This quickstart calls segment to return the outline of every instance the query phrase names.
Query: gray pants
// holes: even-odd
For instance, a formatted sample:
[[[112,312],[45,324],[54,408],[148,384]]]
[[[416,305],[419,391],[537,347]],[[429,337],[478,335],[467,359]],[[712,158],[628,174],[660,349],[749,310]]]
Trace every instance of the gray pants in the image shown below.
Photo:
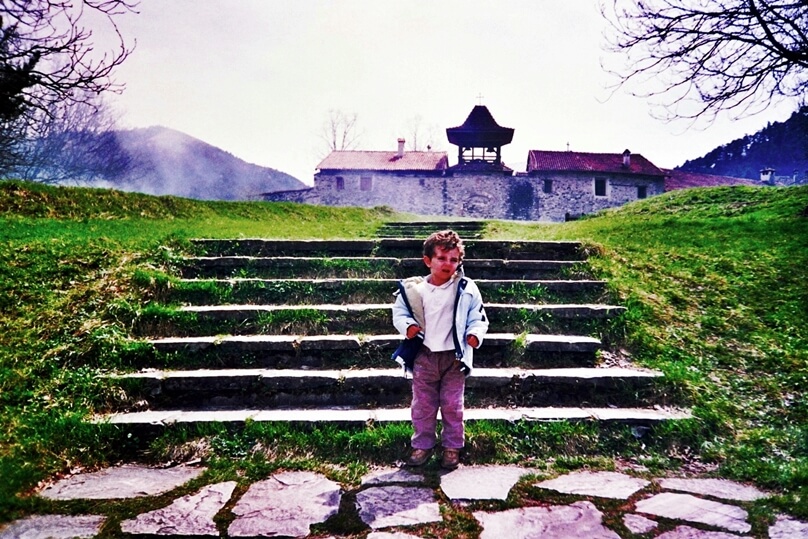
[[[438,352],[432,352],[423,345],[415,359],[413,373],[411,414],[414,431],[411,444],[414,449],[432,449],[436,444],[437,413],[440,408],[442,427],[441,437],[443,449],[461,449],[464,445],[464,427],[463,420],[465,375],[461,369],[462,364],[456,360],[454,350]]]

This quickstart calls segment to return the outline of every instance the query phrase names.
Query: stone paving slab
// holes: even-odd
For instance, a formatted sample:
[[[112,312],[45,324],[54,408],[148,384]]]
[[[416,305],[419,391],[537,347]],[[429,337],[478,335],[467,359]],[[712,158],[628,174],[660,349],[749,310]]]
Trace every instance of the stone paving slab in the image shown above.
[[[707,531],[687,526],[679,526],[674,529],[659,535],[656,539],[738,539],[742,537],[750,537],[745,535],[741,536],[734,534],[724,532],[712,531]]]
[[[635,534],[644,534],[650,532],[658,526],[658,522],[639,515],[629,513],[624,515],[623,522],[628,530]]]
[[[708,478],[662,478],[657,481],[664,489],[679,491],[710,496],[727,500],[746,501],[753,501],[767,497],[767,494],[754,487],[724,479]]]
[[[5,528],[0,530],[0,539],[82,539],[94,537],[99,533],[106,520],[105,516],[93,515],[70,516],[66,515],[43,515],[39,516],[31,516],[14,522]]]
[[[284,472],[274,475],[269,479],[253,483],[231,510],[236,517],[229,527],[228,534],[232,537],[284,536],[300,537],[308,535],[312,524],[323,522],[338,512],[342,491],[339,485],[319,474],[305,471],[301,472]]]
[[[170,468],[154,468],[138,465],[125,465],[104,469],[96,472],[74,475],[45,488],[40,494],[44,498],[55,500],[96,499],[121,499],[160,495],[170,491],[202,474],[206,468],[182,466]]]
[[[390,483],[401,483],[416,484],[423,483],[425,479],[423,475],[412,471],[406,468],[383,468],[372,472],[364,476],[361,480],[361,485],[374,485]]]
[[[235,480],[206,486],[197,493],[179,498],[167,507],[139,515],[134,519],[126,520],[121,523],[121,530],[125,533],[136,535],[171,535],[194,536],[219,536],[219,532],[213,518],[225,505],[230,499],[237,484]]]
[[[442,476],[440,480],[441,488],[448,498],[454,500],[505,500],[513,486],[524,476],[534,472],[531,469],[513,466],[463,466]]]
[[[636,505],[636,511],[657,516],[709,525],[737,532],[745,533],[751,530],[751,526],[746,520],[748,515],[746,511],[739,507],[699,498],[688,494],[662,493],[640,501]]]
[[[380,532],[371,532],[367,537],[367,539],[421,539],[417,536],[405,533],[401,532]]]
[[[782,515],[778,515],[775,523],[769,528],[769,535],[770,539],[808,539],[808,522],[802,522],[787,516]]]
[[[364,523],[374,529],[396,526],[406,526],[441,521],[440,509],[432,489],[419,487],[386,486],[382,487],[372,487],[357,493],[356,498],[357,507],[360,518]]]
[[[530,539],[542,537],[557,539],[620,539],[616,533],[602,525],[603,514],[589,501],[580,501],[566,506],[529,507],[497,512],[476,512],[472,514],[484,528],[479,539]]]
[[[553,490],[562,493],[616,499],[626,499],[635,493],[649,485],[650,481],[629,476],[625,474],[614,472],[595,472],[584,471],[570,473],[551,480],[541,482],[534,485],[539,488]]]

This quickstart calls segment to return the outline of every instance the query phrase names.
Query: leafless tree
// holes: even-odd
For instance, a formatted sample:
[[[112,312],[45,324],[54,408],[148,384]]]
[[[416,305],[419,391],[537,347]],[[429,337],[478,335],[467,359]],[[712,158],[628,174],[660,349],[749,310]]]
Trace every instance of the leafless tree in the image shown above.
[[[41,114],[41,124],[35,137],[18,142],[16,164],[12,170],[15,177],[47,183],[91,184],[100,181],[111,181],[131,171],[134,160],[119,143],[116,132],[117,121],[110,109],[97,97],[91,96],[59,109],[56,114]]]
[[[720,111],[727,111],[737,118],[760,112],[773,102],[785,98],[803,99],[808,91],[808,0],[601,0],[601,11],[611,24],[608,33],[610,51],[627,53],[626,68],[615,70],[622,86],[630,81],[646,88],[633,94],[657,99],[664,119],[682,118],[712,121]]]
[[[107,91],[120,91],[111,76],[115,68],[125,61],[131,51],[119,31],[114,17],[134,10],[138,0],[0,0],[0,172],[15,162],[14,148],[21,135],[35,136],[42,125],[43,116],[58,116],[61,108],[80,102],[92,104],[92,97]],[[92,30],[87,26],[87,22],[104,25],[117,37],[117,46],[113,51],[97,52]]]
[[[328,152],[337,150],[341,151],[355,149],[359,143],[362,134],[358,131],[357,120],[358,116],[357,113],[346,113],[341,110],[330,109],[328,113],[328,116],[321,126],[320,137]]]
[[[405,130],[405,137],[408,149],[412,151],[425,151],[438,149],[440,145],[438,135],[440,128],[435,124],[425,126],[421,115],[415,115],[407,119]]]

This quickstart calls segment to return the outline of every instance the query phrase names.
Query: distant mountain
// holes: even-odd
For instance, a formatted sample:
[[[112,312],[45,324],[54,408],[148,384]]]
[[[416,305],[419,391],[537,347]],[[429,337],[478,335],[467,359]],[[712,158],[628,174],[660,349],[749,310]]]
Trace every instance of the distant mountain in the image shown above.
[[[783,182],[787,176],[792,179],[788,183],[808,183],[808,106],[804,106],[784,122],[771,123],[757,133],[740,138],[713,150],[702,157],[686,162],[676,169],[687,172],[727,176],[759,180],[761,170],[768,168],[774,169],[774,175]]]
[[[248,163],[223,150],[181,132],[163,127],[146,128],[115,132],[105,149],[110,153],[117,152],[119,162],[123,163],[112,177],[106,176],[100,184],[107,187],[158,195],[173,195],[197,199],[220,200],[246,200],[259,193],[306,188],[305,184],[292,176],[274,169]]]

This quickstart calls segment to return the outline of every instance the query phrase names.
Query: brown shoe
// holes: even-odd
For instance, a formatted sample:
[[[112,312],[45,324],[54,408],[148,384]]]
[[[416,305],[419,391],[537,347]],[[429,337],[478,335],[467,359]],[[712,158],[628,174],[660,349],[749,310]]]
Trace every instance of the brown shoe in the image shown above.
[[[422,449],[413,449],[411,454],[409,458],[406,462],[406,466],[410,466],[415,467],[420,466],[424,464],[429,460],[432,455],[433,450],[431,449],[426,450]]]
[[[449,448],[443,450],[441,462],[441,466],[442,468],[451,470],[455,469],[459,466],[460,460],[460,449],[447,449]]]

